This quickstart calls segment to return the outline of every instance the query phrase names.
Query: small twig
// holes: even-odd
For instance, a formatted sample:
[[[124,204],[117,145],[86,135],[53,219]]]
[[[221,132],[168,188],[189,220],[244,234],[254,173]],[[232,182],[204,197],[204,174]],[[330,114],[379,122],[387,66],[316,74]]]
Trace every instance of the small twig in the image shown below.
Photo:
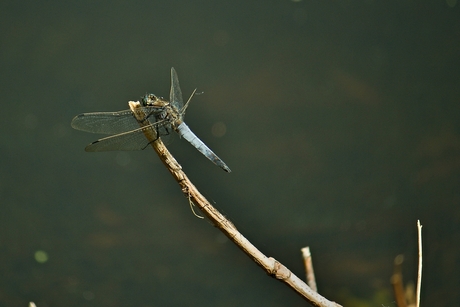
[[[151,129],[145,129],[144,133],[163,163],[181,187],[183,193],[193,201],[206,217],[243,251],[270,275],[282,281],[293,289],[313,305],[321,307],[340,307],[341,305],[330,301],[320,295],[314,291],[304,282],[274,258],[266,256],[261,252],[244,237],[229,220],[213,207],[191,182],[183,171],[179,164],[166,148],[161,139],[156,137],[155,132]],[[131,101],[129,103],[130,108],[142,126],[146,125],[143,121],[145,115],[140,110],[140,103]]]
[[[195,216],[196,217],[200,219],[204,219],[204,216],[202,216],[196,213],[194,208],[195,206],[195,205],[191,200],[190,195],[188,195],[188,202],[189,200],[190,209]]]
[[[312,259],[310,249],[308,246],[301,249],[303,259],[306,273],[306,281],[309,286],[313,291],[317,292],[317,287],[312,263]]]
[[[394,260],[394,272],[391,278],[391,282],[393,286],[394,296],[395,296],[396,304],[399,307],[406,307],[407,305],[404,288],[403,281],[403,277],[401,271],[402,264],[404,260],[404,256],[401,254],[397,256],[396,256]]]
[[[416,295],[416,307],[419,307],[420,305],[421,282],[422,274],[422,235],[421,231],[422,229],[422,225],[420,224],[420,220],[417,220],[418,238],[418,261],[419,259],[418,266],[417,282]]]

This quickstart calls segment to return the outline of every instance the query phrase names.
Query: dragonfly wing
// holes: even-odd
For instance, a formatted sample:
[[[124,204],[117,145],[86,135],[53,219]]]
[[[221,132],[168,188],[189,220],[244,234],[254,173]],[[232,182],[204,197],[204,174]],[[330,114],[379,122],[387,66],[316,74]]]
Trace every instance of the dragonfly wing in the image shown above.
[[[148,147],[149,144],[157,139],[157,136],[161,136],[162,140],[168,141],[169,139],[171,129],[165,124],[153,124],[145,127],[138,128],[134,130],[118,134],[100,139],[86,146],[85,151],[90,152],[115,151],[129,151],[142,150]],[[150,139],[146,136],[152,136]]]
[[[180,87],[178,77],[176,72],[174,68],[172,66],[171,71],[171,81],[170,98],[170,102],[177,110],[181,110],[184,104],[183,101],[182,93]]]
[[[71,126],[75,129],[87,132],[103,134],[118,134],[129,131],[134,130],[139,128],[139,123],[130,110],[123,110],[125,111],[113,112],[103,112],[85,113],[78,115],[71,121]],[[159,108],[151,106],[141,108],[145,115],[145,120],[154,119],[154,114],[160,112]]]
[[[227,172],[231,172],[230,168],[226,165],[224,161],[222,160],[198,138],[183,121],[177,128],[178,134],[180,135],[195,147],[199,151],[205,156],[212,162]]]
[[[88,145],[85,149],[88,152],[115,151],[127,151],[142,150],[146,148],[153,140],[148,140],[145,135],[144,131],[152,130],[155,127],[150,126],[115,135],[100,139]]]

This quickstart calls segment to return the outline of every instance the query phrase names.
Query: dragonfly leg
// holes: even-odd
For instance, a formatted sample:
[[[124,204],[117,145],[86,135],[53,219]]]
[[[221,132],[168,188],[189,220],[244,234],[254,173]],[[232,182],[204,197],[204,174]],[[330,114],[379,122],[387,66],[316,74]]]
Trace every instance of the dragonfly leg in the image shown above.
[[[157,111],[152,110],[147,114],[146,114],[144,118],[141,120],[140,120],[136,118],[136,119],[140,124],[141,126],[150,124],[149,118],[153,115],[156,118]]]

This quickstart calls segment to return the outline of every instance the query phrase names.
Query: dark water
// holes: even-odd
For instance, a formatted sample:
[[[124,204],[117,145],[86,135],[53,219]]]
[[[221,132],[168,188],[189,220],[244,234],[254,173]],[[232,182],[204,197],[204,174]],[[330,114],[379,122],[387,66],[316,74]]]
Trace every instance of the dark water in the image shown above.
[[[169,67],[176,67],[185,97],[196,87],[205,94],[195,97],[188,110],[187,123],[233,170],[226,175],[183,140],[176,139],[170,149],[199,189],[223,211],[255,245],[268,255],[280,260],[299,276],[304,276],[299,248],[311,246],[320,293],[346,306],[395,306],[390,283],[395,255],[405,254],[403,270],[406,283],[416,277],[416,219],[424,224],[424,264],[422,306],[460,306],[460,205],[460,4],[452,1],[251,1],[118,1],[98,3],[91,1],[1,2],[0,89],[2,96],[0,206],[0,306],[25,306],[29,300],[44,306],[306,306],[299,296],[263,272],[207,222],[193,217],[186,199],[152,151],[90,154],[83,151],[84,146],[99,137],[71,130],[69,121],[78,113],[127,109],[127,100],[137,100],[147,92],[169,96]]]

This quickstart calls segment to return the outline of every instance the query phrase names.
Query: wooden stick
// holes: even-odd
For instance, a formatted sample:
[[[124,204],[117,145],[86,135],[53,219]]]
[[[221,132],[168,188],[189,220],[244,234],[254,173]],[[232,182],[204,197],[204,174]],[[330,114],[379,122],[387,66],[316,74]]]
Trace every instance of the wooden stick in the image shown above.
[[[317,292],[317,286],[315,278],[315,276],[312,263],[312,259],[310,249],[308,246],[301,249],[303,259],[306,273],[306,281],[309,286],[313,291]]]
[[[404,287],[403,282],[402,269],[401,269],[403,261],[404,261],[404,257],[401,253],[400,255],[396,256],[394,260],[394,270],[393,274],[391,278],[391,282],[393,286],[393,289],[397,307],[407,307],[407,303],[406,300]]]
[[[422,232],[421,234],[422,225],[420,224],[420,220],[417,220],[418,238],[418,261],[419,259],[418,266],[417,282],[416,295],[416,307],[419,307],[420,305],[421,282],[422,276]]]
[[[229,220],[213,207],[191,182],[184,172],[179,164],[169,152],[161,140],[152,129],[146,129],[144,133],[147,139],[151,141],[151,145],[171,174],[181,187],[182,191],[190,201],[193,201],[206,217],[245,253],[271,276],[285,283],[308,301],[315,306],[324,307],[341,307],[341,305],[326,299],[314,291],[304,282],[278,261],[271,257],[267,257],[261,252],[244,237]],[[147,125],[142,123],[145,115],[140,110],[140,102],[129,101],[129,106],[140,123],[141,127]]]

